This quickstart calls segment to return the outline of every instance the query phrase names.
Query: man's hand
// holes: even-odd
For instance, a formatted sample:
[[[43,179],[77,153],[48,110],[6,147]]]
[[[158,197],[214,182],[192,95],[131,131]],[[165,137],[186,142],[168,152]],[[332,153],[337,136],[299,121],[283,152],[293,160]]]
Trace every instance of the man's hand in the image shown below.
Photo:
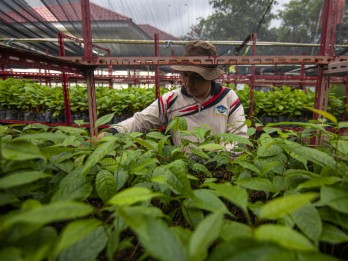
[[[102,132],[100,133],[96,136],[92,138],[93,141],[97,141],[100,140],[105,136],[106,132]]]
[[[99,133],[97,136],[90,137],[92,138],[85,141],[87,142],[94,142],[100,140],[104,137],[106,133],[104,132]]]

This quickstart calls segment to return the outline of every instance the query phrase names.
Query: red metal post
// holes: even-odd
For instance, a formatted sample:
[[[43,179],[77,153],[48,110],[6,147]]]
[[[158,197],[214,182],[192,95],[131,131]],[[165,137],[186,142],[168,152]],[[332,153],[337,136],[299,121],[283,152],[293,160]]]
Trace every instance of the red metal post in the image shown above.
[[[345,79],[345,96],[344,105],[344,109],[342,117],[342,121],[346,121],[347,116],[348,104],[348,76],[346,76]]]
[[[155,90],[156,99],[160,97],[160,77],[159,66],[157,65],[155,65],[155,84],[156,92]],[[155,42],[155,56],[159,56],[159,34],[156,33],[154,36]]]
[[[72,122],[71,117],[71,113],[70,104],[69,93],[68,78],[65,72],[62,72],[62,84],[64,100],[65,116],[65,121],[66,125],[71,126]],[[65,56],[64,39],[64,35],[62,32],[58,32],[59,51],[59,55],[61,56]]]
[[[65,119],[66,125],[71,126],[72,123],[70,105],[69,93],[68,80],[68,76],[63,71],[62,76],[62,83],[64,99],[65,111]]]
[[[82,21],[81,19],[83,32],[84,54],[84,59],[87,60],[92,60],[92,33],[91,28],[90,9],[90,4],[89,0],[81,0],[81,11]]]
[[[251,66],[251,70],[250,87],[250,103],[249,118],[252,120],[254,109],[254,97],[255,79],[255,64],[252,64]],[[252,55],[256,55],[256,37],[257,37],[256,33],[252,33]]]
[[[96,100],[95,86],[94,73],[94,67],[90,67],[85,71],[85,75],[87,84],[88,102],[89,112],[90,128],[90,132],[91,136],[97,136],[98,131],[95,127],[95,123],[97,119]],[[92,38],[90,12],[90,4],[89,0],[81,0],[82,27],[83,31],[84,49],[84,55],[83,59],[89,61],[93,60],[92,53]]]
[[[320,45],[320,55],[333,56],[334,52],[334,48],[336,32],[336,26],[337,0],[325,0],[323,4],[322,10],[321,25],[322,29]],[[318,78],[316,86],[315,101],[315,108],[320,110],[327,111],[330,83],[330,76],[326,74],[323,74],[323,67],[318,65]],[[314,119],[318,119],[319,115],[314,113]]]
[[[133,68],[133,86],[135,87],[137,84],[137,80],[136,69],[136,65],[134,65]]]
[[[94,70],[88,70],[85,75],[87,82],[88,105],[89,109],[90,131],[91,136],[95,136],[99,133],[98,132],[97,128],[95,128],[95,123],[97,119],[96,102],[95,80],[94,77]]]

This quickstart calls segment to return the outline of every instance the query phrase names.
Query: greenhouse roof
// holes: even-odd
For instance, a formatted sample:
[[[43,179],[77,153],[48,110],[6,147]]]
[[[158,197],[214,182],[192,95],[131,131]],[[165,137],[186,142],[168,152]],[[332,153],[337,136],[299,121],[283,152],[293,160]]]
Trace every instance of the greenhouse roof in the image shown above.
[[[58,40],[46,41],[24,42],[20,42],[20,39],[27,39],[34,38],[43,39],[48,38],[53,39],[57,39],[59,32],[79,39],[83,38],[81,6],[80,1],[72,0],[42,0],[44,6],[33,7],[27,4],[25,0],[15,0],[11,1],[0,1],[0,16],[1,36],[8,39],[6,43],[18,48],[23,48],[53,55],[58,55]],[[92,34],[92,39],[104,39],[153,40],[155,33],[159,35],[159,39],[164,40],[178,40],[175,37],[148,24],[137,25],[131,18],[90,2],[90,14]],[[138,44],[124,44],[104,43],[98,45],[105,49],[110,49],[110,56],[144,56],[153,55],[154,49],[153,44],[140,45]],[[80,43],[65,41],[65,54],[72,56],[83,56],[83,49]],[[171,52],[163,48],[161,55],[170,55]],[[94,51],[99,54],[99,49]]]

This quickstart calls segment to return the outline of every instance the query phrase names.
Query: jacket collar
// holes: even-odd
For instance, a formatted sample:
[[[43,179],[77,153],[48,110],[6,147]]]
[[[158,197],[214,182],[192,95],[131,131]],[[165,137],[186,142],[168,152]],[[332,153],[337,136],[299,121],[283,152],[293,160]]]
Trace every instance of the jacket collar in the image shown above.
[[[212,96],[219,93],[220,92],[222,87],[221,86],[221,85],[213,81],[211,84],[211,91],[210,95]],[[192,96],[188,94],[188,93],[185,87],[183,85],[181,88],[181,93],[185,96],[193,98],[192,97]]]

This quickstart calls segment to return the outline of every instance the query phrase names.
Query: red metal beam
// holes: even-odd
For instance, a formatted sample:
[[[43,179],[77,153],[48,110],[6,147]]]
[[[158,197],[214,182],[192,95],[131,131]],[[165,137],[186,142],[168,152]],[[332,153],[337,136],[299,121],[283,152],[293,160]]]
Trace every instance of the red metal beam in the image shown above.
[[[73,61],[43,54],[15,48],[1,44],[0,45],[0,66],[4,68],[11,66],[19,66],[23,67],[50,70],[60,71],[74,73],[80,73],[82,68],[83,68],[82,64],[73,62]]]
[[[317,76],[288,75],[255,75],[255,84],[267,84],[269,85],[286,84],[290,86],[305,85],[316,86]],[[63,74],[59,73],[34,73],[22,72],[4,71],[0,71],[0,77],[6,78],[11,77],[16,78],[39,79],[48,79],[60,81]],[[133,82],[134,78],[127,75],[113,75],[111,76],[98,74],[94,74],[95,82],[108,82],[111,80],[116,83],[126,83]],[[225,75],[216,80],[218,83],[250,83],[250,75]],[[172,75],[170,76],[160,75],[160,82],[181,82],[181,75]],[[142,76],[138,75],[135,80],[139,83],[155,83],[155,76]],[[79,74],[66,74],[69,81],[73,81],[86,82],[84,77]],[[346,84],[346,77],[331,76],[330,81],[336,84]]]
[[[299,56],[281,56],[219,56],[215,57],[197,56],[188,57],[186,56],[178,56],[174,57],[170,56],[160,57],[151,56],[145,57],[95,57],[95,61],[86,61],[80,57],[65,57],[61,59],[83,65],[108,66],[108,65],[121,66],[144,65],[165,65],[188,64],[194,64],[198,65],[203,64],[232,65],[253,65],[251,64],[260,65],[288,64],[323,65],[327,65],[332,62],[337,62],[348,61],[348,56],[329,57],[324,55],[312,56],[307,55]]]

